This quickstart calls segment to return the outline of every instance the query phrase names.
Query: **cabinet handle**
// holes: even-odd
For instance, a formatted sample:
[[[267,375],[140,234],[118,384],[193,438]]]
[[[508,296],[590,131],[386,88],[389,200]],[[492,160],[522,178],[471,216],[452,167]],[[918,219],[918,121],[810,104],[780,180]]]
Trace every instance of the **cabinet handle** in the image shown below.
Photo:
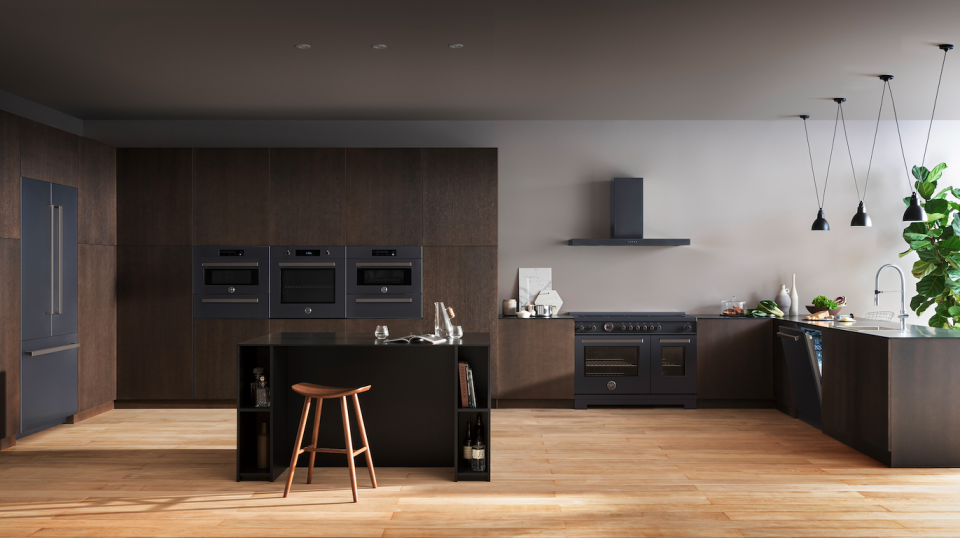
[[[318,262],[308,263],[280,262],[278,267],[335,267],[337,263],[333,262]]]
[[[201,264],[202,267],[258,267],[258,262],[206,262]]]
[[[55,276],[55,225],[54,218],[55,206],[51,204],[46,204],[50,209],[50,258],[51,262],[50,269],[50,311],[46,312],[46,315],[55,315],[55,286],[54,282]]]
[[[412,262],[357,262],[355,267],[412,267]]]
[[[55,314],[62,314],[63,312],[62,304],[63,290],[63,205],[57,207],[59,215],[59,227],[58,238],[59,254],[58,289],[59,287],[58,296],[58,308]]]
[[[357,298],[355,303],[412,303],[412,298],[391,298],[377,299]]]
[[[678,344],[683,343],[689,343],[692,341],[689,339],[659,339],[660,343]]]
[[[582,339],[581,342],[584,343],[644,343],[644,339]]]
[[[203,303],[258,303],[259,299],[257,298],[250,298],[246,299],[236,298],[205,298],[200,301]]]
[[[36,356],[48,354],[71,349],[75,349],[80,347],[80,343],[72,344],[48,348],[32,351],[25,352],[28,356]]]
[[[801,337],[797,335],[791,335],[779,332],[778,331],[777,336],[784,338],[789,338],[795,341],[798,341]]]

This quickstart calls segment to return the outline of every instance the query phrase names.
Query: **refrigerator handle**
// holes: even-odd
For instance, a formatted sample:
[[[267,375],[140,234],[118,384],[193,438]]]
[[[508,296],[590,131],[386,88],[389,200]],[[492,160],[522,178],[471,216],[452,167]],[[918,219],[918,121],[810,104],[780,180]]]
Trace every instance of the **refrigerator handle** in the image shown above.
[[[58,236],[59,253],[58,254],[59,265],[58,276],[58,307],[55,314],[63,314],[63,304],[62,300],[63,296],[63,207],[61,204],[60,206],[56,206],[58,210],[59,227]]]
[[[54,282],[55,276],[55,236],[55,227],[54,218],[55,206],[51,204],[46,204],[50,209],[50,259],[51,263],[50,268],[50,311],[46,312],[46,315],[54,315],[58,313],[55,310],[55,303],[54,290],[55,286]]]

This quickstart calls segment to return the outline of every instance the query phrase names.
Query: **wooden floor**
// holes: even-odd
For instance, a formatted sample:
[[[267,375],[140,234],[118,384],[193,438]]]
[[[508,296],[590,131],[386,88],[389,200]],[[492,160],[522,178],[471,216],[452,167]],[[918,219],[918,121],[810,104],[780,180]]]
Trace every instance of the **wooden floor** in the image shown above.
[[[434,536],[441,537],[558,536],[668,536],[845,536],[960,536],[960,470],[889,469],[775,410],[590,409],[586,410],[495,410],[493,416],[492,483],[451,483],[452,469],[378,469],[379,490],[371,490],[365,473],[359,472],[361,503],[352,504],[346,469],[318,469],[319,480],[308,487],[304,472],[297,473],[291,498],[282,499],[283,482],[234,482],[235,414],[229,410],[115,410],[76,425],[63,425],[20,441],[15,448],[0,453],[0,536]]]

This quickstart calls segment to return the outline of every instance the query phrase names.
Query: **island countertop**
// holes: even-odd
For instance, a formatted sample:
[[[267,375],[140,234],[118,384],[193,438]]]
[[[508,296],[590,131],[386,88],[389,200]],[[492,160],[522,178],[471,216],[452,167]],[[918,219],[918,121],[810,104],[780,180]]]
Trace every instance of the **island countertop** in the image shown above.
[[[855,323],[850,324],[833,321],[817,321],[804,319],[805,315],[798,315],[794,316],[788,315],[781,318],[756,318],[732,316],[710,315],[695,315],[699,319],[727,319],[731,320],[744,319],[768,319],[792,322],[819,329],[831,329],[891,339],[921,339],[960,338],[960,331],[908,324],[906,326],[906,332],[899,332],[899,322],[889,322],[857,318]],[[863,327],[879,327],[874,330],[864,330]]]
[[[312,333],[280,332],[266,335],[238,343],[242,347],[251,346],[262,347],[314,347],[347,346],[359,347],[368,346],[413,347],[490,346],[490,338],[488,333],[467,333],[460,339],[449,339],[445,342],[437,344],[423,343],[392,343],[385,340],[379,340],[369,333]],[[406,336],[408,335],[391,335],[387,340]]]

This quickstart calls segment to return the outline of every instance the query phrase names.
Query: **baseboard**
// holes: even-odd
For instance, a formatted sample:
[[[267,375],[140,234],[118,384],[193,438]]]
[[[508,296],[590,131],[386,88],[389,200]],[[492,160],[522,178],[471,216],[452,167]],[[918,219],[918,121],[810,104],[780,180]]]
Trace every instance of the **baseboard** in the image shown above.
[[[210,399],[201,400],[192,399],[188,400],[117,400],[115,403],[115,409],[237,409],[237,403],[235,399],[217,400]]]
[[[12,435],[4,438],[0,438],[0,450],[5,450],[12,447],[16,446],[16,435]]]
[[[545,409],[574,409],[574,399],[497,399],[495,402],[495,408],[505,409],[518,408]]]
[[[795,407],[789,406],[779,403],[775,404],[775,408],[785,414],[793,418],[798,418],[798,413]]]
[[[776,403],[773,399],[768,400],[760,399],[697,399],[697,407],[701,409],[772,409],[776,407]]]
[[[74,415],[67,417],[66,422],[68,424],[75,424],[104,413],[114,409],[114,401],[110,401],[82,411]]]

